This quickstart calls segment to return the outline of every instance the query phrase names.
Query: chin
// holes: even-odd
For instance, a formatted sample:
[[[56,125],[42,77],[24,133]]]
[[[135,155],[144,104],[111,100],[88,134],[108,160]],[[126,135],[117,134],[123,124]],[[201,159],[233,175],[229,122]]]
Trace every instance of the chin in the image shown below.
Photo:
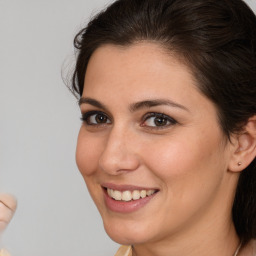
[[[142,237],[136,232],[122,232],[110,230],[105,229],[109,237],[115,242],[119,244],[126,245],[130,245],[141,244],[145,243],[146,240],[148,240],[144,238],[146,237]]]
[[[120,221],[115,221],[112,223],[106,221],[102,221],[104,222],[104,227],[106,232],[111,239],[116,242],[123,245],[127,245],[142,244],[152,240],[152,233],[148,227],[150,226],[145,224],[140,223],[136,223],[136,221],[128,221],[122,220]]]

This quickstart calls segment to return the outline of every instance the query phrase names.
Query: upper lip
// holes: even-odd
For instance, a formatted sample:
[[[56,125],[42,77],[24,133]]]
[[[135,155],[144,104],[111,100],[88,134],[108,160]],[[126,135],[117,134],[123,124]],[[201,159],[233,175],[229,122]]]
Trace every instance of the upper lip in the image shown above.
[[[160,190],[154,187],[146,187],[134,185],[124,184],[123,185],[119,184],[108,183],[104,183],[100,185],[104,188],[112,189],[113,190],[117,190],[123,192],[121,191],[126,191],[143,190]]]

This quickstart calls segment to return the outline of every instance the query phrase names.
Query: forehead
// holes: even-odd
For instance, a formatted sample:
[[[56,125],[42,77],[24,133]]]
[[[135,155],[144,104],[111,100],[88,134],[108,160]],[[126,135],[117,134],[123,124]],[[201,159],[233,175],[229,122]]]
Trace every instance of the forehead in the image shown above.
[[[114,89],[136,89],[137,92],[140,88],[144,90],[157,90],[177,83],[182,84],[187,84],[196,87],[196,82],[189,67],[184,64],[175,54],[165,49],[158,44],[147,42],[141,42],[139,43],[128,46],[105,45],[98,48],[93,54],[89,61],[85,78],[84,89],[84,93],[88,92],[92,90],[94,91],[101,87],[101,90]]]

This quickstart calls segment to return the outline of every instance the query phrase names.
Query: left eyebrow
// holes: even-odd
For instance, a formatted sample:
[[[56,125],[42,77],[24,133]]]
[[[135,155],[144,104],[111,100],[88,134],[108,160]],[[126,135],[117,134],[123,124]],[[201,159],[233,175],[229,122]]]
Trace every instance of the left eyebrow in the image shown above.
[[[165,99],[155,99],[153,100],[146,100],[142,101],[132,104],[131,104],[129,108],[131,112],[135,112],[136,111],[144,108],[148,108],[156,106],[165,105],[181,109],[189,112],[189,110],[184,106],[173,101]]]

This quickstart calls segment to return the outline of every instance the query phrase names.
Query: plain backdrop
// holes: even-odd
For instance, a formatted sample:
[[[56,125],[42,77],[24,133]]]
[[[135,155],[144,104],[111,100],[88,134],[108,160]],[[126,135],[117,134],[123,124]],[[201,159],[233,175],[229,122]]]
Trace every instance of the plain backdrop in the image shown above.
[[[75,35],[88,21],[91,15],[102,9],[110,1],[102,0],[0,0],[0,192],[10,192],[18,198],[18,209],[11,223],[2,238],[1,245],[9,249],[13,256],[112,256],[119,246],[109,239],[104,231],[101,219],[92,201],[89,196],[83,180],[77,169],[75,162],[75,154],[76,140],[80,125],[80,115],[77,101],[65,86],[61,77],[61,69],[68,70],[72,66],[74,55],[72,43]],[[249,5],[256,11],[256,0],[248,0]]]

